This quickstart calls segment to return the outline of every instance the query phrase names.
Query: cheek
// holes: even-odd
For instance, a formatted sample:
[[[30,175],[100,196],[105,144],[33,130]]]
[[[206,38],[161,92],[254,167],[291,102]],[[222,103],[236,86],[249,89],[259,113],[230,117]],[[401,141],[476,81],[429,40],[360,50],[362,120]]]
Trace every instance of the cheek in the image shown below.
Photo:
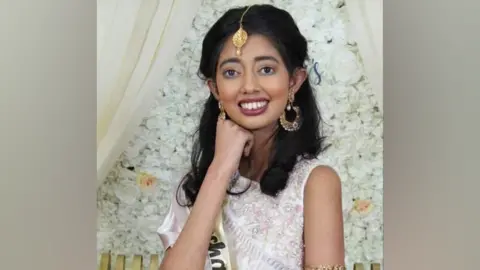
[[[280,84],[274,85],[276,84],[270,84],[268,87],[264,88],[272,100],[278,101],[286,99],[284,100],[286,100],[288,96],[288,89],[284,84]]]
[[[280,103],[280,104],[284,103],[286,104],[288,97],[288,81],[287,84],[284,80],[274,79],[265,79],[262,83],[263,88],[265,92],[270,96],[271,102],[273,102],[276,104]]]
[[[286,107],[288,99],[288,90],[284,87],[282,88],[274,88],[276,89],[271,88],[269,92],[270,92],[270,99],[271,97],[270,105],[273,110],[274,108],[275,114],[281,114],[284,110]]]
[[[238,80],[222,80],[222,82],[218,83],[218,87],[220,90],[219,94],[222,101],[227,105],[227,104],[232,102],[236,102],[239,91],[241,85]]]

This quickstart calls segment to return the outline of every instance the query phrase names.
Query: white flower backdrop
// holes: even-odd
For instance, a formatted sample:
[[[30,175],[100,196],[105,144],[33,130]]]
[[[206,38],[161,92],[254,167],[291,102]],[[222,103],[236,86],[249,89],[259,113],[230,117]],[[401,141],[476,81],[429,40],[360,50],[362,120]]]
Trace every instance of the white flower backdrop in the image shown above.
[[[357,46],[348,29],[348,17],[344,1],[338,0],[321,0],[297,2],[276,0],[271,3],[290,12],[309,41],[310,55],[310,78],[317,92],[318,102],[326,123],[326,131],[332,146],[327,153],[343,180],[343,195],[347,257],[347,265],[351,267],[354,262],[382,262],[383,255],[383,116],[362,65]],[[209,91],[196,75],[200,56],[202,38],[208,28],[227,8],[248,4],[246,0],[210,0],[204,2],[193,22],[192,27],[185,39],[164,85],[160,85],[155,104],[144,119],[134,138],[98,190],[98,254],[110,251],[114,254],[140,255],[162,254],[162,246],[155,232],[167,211],[173,188],[188,168],[192,140],[191,136],[196,127],[202,104]]]

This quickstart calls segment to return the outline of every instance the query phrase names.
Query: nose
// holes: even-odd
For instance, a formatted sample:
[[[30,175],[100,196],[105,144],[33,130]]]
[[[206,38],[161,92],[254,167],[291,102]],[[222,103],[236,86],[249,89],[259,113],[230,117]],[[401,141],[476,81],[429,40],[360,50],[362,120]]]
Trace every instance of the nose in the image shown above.
[[[255,92],[259,90],[258,82],[256,76],[251,72],[246,72],[244,78],[243,92],[246,94],[254,93]]]

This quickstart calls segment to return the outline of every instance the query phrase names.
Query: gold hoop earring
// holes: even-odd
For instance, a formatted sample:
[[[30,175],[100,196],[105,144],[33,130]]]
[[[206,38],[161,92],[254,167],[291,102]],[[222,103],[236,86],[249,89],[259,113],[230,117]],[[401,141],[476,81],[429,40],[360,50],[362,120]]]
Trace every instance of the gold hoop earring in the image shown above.
[[[220,112],[218,118],[222,120],[225,120],[226,118],[226,114],[223,106],[221,102],[219,100],[219,108]]]
[[[302,119],[300,107],[296,106],[293,106],[294,98],[294,96],[293,91],[289,91],[288,103],[287,104],[286,111],[284,111],[280,117],[280,123],[283,128],[287,131],[291,132],[299,130],[302,124]],[[289,112],[293,110],[295,113],[295,119],[292,121],[288,121],[287,118],[287,112]]]

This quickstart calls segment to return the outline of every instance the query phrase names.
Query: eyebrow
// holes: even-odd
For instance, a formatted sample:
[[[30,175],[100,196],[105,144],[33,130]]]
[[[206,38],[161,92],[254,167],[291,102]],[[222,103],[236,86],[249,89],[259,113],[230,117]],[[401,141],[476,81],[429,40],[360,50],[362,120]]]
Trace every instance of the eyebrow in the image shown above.
[[[255,63],[256,62],[265,61],[271,60],[269,61],[275,61],[273,62],[279,63],[279,62],[275,57],[271,56],[258,56],[254,58]],[[218,68],[220,68],[225,65],[229,63],[239,63],[241,62],[239,58],[235,57],[231,57],[233,58],[228,58],[222,61]]]

